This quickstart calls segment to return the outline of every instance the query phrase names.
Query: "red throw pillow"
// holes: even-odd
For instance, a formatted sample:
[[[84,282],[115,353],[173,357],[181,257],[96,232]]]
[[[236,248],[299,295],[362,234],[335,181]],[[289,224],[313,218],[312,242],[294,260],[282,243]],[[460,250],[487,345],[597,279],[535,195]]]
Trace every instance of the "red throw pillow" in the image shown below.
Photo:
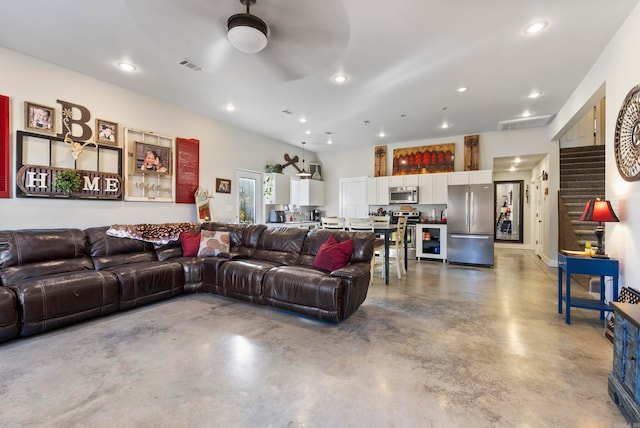
[[[327,241],[321,245],[315,258],[313,264],[314,268],[331,272],[345,266],[350,259],[353,249],[353,240],[351,239],[341,242],[336,241],[333,235],[330,235]]]
[[[181,232],[180,237],[181,244],[183,251],[183,256],[188,257],[193,257],[197,255],[199,249],[201,233],[199,232]]]

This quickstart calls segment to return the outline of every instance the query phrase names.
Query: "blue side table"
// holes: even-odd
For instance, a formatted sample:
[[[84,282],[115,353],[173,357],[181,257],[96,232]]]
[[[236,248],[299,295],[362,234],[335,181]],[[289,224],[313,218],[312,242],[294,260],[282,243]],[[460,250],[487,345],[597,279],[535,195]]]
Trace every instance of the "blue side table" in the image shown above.
[[[576,307],[600,311],[600,319],[604,319],[604,312],[613,310],[605,302],[605,277],[610,276],[613,280],[613,299],[617,302],[618,290],[618,274],[619,269],[618,260],[612,259],[593,258],[586,256],[570,256],[562,253],[558,253],[558,311],[561,315],[563,311],[562,305],[563,299],[566,304],[566,323],[570,325],[570,307]],[[596,276],[600,276],[600,299],[592,299],[571,297],[571,274],[584,274]],[[566,287],[565,293],[563,296],[563,271],[564,271]]]

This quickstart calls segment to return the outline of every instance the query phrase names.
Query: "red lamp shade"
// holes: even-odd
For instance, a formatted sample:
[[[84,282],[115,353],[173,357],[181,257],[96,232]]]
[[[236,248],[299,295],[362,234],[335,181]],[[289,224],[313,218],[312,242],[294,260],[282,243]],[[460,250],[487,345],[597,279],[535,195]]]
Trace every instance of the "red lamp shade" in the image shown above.
[[[606,222],[619,222],[619,220],[612,208],[610,202],[606,200],[594,199],[588,201],[585,207],[580,220],[583,221]]]
[[[604,251],[604,245],[603,241],[604,229],[603,222],[620,222],[613,210],[609,201],[597,199],[588,200],[580,219],[582,221],[589,221],[598,222],[595,232],[598,248],[596,252],[596,256],[607,257]]]

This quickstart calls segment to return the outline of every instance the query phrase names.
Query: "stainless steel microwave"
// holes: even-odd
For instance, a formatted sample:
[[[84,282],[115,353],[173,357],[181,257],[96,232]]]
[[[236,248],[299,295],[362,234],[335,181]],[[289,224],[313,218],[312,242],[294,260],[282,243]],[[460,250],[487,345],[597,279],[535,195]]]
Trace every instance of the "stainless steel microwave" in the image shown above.
[[[389,187],[389,203],[392,204],[418,204],[418,186],[404,186],[402,187]]]

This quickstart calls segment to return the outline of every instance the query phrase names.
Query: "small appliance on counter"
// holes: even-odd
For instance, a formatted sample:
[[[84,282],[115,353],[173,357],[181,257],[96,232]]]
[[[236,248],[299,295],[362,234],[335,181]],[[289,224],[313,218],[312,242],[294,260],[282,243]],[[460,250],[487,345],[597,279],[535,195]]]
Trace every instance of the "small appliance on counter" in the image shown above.
[[[282,223],[286,222],[286,215],[284,210],[271,210],[269,216],[269,223]]]
[[[320,210],[316,209],[312,209],[310,212],[310,221],[319,222],[321,217]]]

